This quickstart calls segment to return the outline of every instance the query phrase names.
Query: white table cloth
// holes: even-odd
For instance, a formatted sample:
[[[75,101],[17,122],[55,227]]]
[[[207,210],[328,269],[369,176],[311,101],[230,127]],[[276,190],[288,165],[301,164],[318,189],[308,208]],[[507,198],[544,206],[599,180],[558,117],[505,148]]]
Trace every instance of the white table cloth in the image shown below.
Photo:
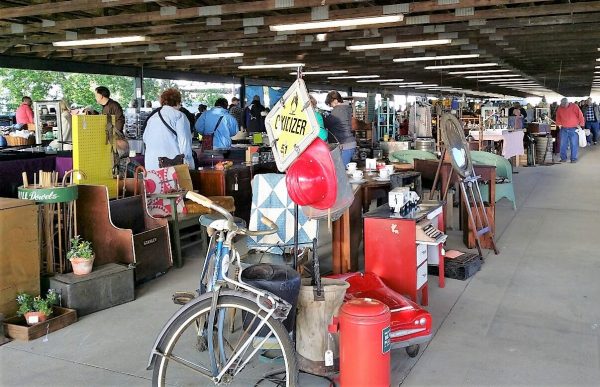
[[[524,131],[520,130],[509,131],[507,130],[495,130],[491,131],[483,131],[483,141],[503,141],[502,152],[502,156],[508,159],[514,156],[525,154],[523,143]],[[469,134],[478,142],[480,133],[479,131],[470,131]]]

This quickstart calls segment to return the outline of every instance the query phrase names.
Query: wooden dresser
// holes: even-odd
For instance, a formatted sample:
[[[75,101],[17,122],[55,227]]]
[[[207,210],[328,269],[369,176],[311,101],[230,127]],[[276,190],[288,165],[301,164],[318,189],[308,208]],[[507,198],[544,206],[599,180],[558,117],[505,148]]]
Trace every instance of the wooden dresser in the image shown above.
[[[245,165],[235,165],[225,170],[216,170],[213,168],[205,168],[199,171],[190,171],[193,187],[201,194],[205,196],[232,196],[235,201],[235,215],[249,222],[252,199],[251,179],[252,177],[250,167]]]

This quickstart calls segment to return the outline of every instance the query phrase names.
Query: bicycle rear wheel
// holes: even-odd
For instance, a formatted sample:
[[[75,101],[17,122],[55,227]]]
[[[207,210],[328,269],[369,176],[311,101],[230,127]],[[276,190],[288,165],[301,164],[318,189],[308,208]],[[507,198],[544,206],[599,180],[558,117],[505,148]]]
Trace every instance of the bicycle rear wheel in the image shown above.
[[[221,295],[218,300],[214,327],[209,330],[206,323],[211,309],[211,298],[200,302],[177,318],[167,330],[159,347],[163,355],[157,361],[154,367],[153,386],[212,385],[211,374],[211,362],[216,361],[219,371],[239,352],[240,357],[221,379],[220,384],[231,386],[296,386],[298,373],[295,354],[289,335],[282,323],[272,318],[267,319],[257,335],[245,349],[241,350],[245,342],[256,331],[257,323],[267,315],[255,303],[243,297],[232,295]],[[202,338],[213,341],[215,350],[211,355],[208,349],[200,350],[196,344]],[[229,328],[233,319],[233,333]],[[224,339],[219,346],[219,335]]]

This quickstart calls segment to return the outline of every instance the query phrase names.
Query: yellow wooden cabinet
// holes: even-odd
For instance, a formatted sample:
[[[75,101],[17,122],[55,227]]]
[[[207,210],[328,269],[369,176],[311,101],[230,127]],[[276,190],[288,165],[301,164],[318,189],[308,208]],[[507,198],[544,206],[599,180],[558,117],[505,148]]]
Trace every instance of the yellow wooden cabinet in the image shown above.
[[[7,317],[14,315],[18,308],[15,298],[18,292],[26,292],[36,296],[40,291],[40,253],[38,233],[38,206],[35,202],[17,199],[0,198],[0,312]]]

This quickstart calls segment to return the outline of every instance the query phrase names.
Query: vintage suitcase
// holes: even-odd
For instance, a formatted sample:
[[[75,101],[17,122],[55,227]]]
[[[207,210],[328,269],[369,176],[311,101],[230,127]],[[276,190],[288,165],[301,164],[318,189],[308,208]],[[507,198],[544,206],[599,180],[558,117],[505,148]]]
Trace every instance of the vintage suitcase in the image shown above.
[[[61,295],[62,305],[72,309],[76,309],[79,316],[85,315],[134,300],[134,281],[133,268],[123,265],[109,263],[95,268],[90,274],[82,276],[77,276],[71,273],[57,275],[50,279],[50,287],[57,290]]]

